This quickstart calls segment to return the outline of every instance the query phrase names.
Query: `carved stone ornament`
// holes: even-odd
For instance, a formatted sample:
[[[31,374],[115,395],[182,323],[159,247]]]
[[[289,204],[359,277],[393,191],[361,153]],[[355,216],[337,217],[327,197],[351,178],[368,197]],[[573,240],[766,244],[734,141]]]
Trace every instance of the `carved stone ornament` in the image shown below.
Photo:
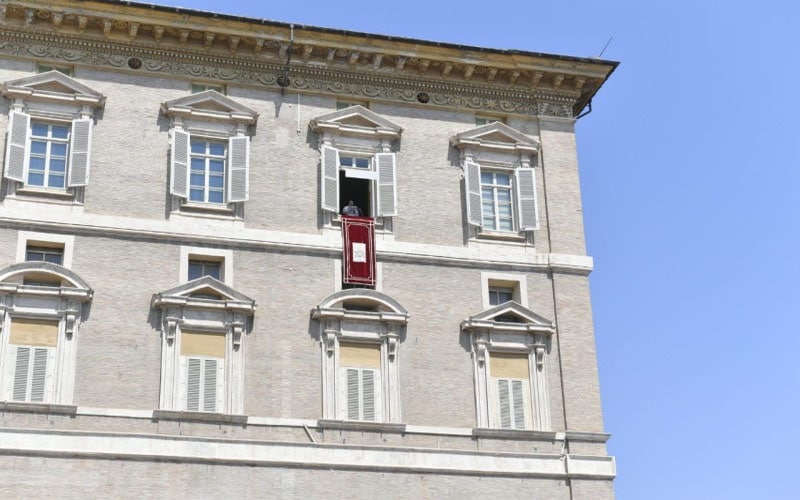
[[[326,321],[325,329],[323,333],[323,341],[325,345],[326,352],[328,356],[333,356],[335,351],[336,341],[337,335],[339,334],[337,322],[333,320]]]
[[[191,79],[215,80],[254,86],[278,87],[278,78],[283,72],[282,64],[257,59],[216,54],[178,47],[155,48],[151,46],[127,45],[107,40],[92,40],[62,33],[28,32],[6,27],[0,38],[0,53],[6,56],[29,58],[61,64],[73,64],[118,69],[130,71],[129,60],[136,57],[138,71],[166,74]],[[414,104],[419,105],[420,93],[427,95],[426,106],[438,106],[486,112],[526,115],[543,115],[572,118],[574,104],[580,96],[576,92],[552,90],[544,94],[532,88],[527,89],[505,85],[484,86],[477,82],[443,82],[405,75],[394,77],[373,72],[345,71],[334,68],[292,67],[292,77],[289,84],[290,89],[355,98]]]
[[[164,329],[163,329],[166,341],[170,344],[174,342],[176,334],[177,327],[179,320],[179,318],[172,316],[167,316],[164,320]]]
[[[74,309],[70,309],[65,311],[65,334],[67,338],[72,338],[75,328],[76,321],[80,311]]]
[[[241,342],[242,336],[244,329],[244,322],[237,320],[230,323],[229,327],[232,335],[232,344],[235,349],[237,349],[241,346]]]

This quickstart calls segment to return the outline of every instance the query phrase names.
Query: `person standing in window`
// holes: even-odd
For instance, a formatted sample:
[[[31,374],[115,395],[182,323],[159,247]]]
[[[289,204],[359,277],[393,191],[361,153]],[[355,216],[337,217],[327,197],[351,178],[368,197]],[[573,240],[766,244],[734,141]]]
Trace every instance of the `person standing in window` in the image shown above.
[[[353,200],[350,200],[346,206],[342,208],[341,214],[347,216],[362,216],[362,210],[358,206],[354,204]]]

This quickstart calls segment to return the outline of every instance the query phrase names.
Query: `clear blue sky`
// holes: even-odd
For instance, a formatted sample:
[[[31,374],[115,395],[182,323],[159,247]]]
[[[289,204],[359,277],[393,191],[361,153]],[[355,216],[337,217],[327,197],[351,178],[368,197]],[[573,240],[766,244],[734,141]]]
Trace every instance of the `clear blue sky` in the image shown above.
[[[355,2],[346,0],[286,2],[156,0],[164,4],[305,24],[465,44],[592,57],[614,36],[603,57],[622,63],[594,100],[594,111],[577,125],[588,248],[596,263],[591,279],[605,424],[612,437],[608,447],[617,460],[616,490],[619,499],[800,499],[796,480],[800,386],[800,330],[796,316],[800,311],[800,153],[797,97],[800,86],[800,2],[772,0],[730,1],[612,1],[536,0]]]

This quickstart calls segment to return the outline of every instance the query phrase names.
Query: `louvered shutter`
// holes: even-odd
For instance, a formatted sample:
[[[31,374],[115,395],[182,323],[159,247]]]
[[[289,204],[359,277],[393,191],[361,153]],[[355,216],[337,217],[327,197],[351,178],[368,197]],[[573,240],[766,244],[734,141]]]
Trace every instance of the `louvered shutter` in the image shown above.
[[[33,365],[31,375],[31,379],[30,402],[42,402],[45,398],[45,390],[47,371],[47,363],[49,355],[48,349],[44,348],[34,348],[34,354]]]
[[[202,360],[197,358],[188,358],[187,363],[187,386],[186,409],[190,411],[199,411],[200,407],[201,372]]]
[[[355,369],[346,369],[346,394],[347,416],[347,420],[360,420],[359,373],[359,370]]]
[[[518,211],[521,231],[527,231],[537,230],[539,226],[536,193],[535,170],[532,168],[519,168],[516,172],[517,183]]]
[[[466,172],[465,179],[467,215],[468,223],[477,226],[482,226],[481,189],[480,166],[476,163],[466,160],[465,165]]]
[[[203,410],[207,412],[215,412],[217,408],[217,367],[218,363],[217,360],[211,359],[205,359],[204,364],[203,391]]]
[[[321,208],[326,211],[337,213],[339,212],[339,191],[338,180],[339,154],[337,149],[327,146],[323,146],[321,153]]]
[[[511,401],[509,391],[509,380],[501,379],[497,380],[498,388],[498,404],[500,416],[500,428],[512,428],[511,417]]]
[[[511,381],[514,418],[514,428],[519,429],[525,429],[525,414],[523,390],[523,382],[519,380]]]
[[[190,141],[190,134],[181,130],[173,129],[173,136],[171,156],[170,181],[170,193],[176,196],[187,198],[189,189],[189,163]]]
[[[70,155],[68,181],[67,185],[70,187],[77,187],[87,185],[89,173],[91,143],[92,119],[87,118],[73,120],[72,124],[70,144]]]
[[[396,168],[396,155],[393,153],[379,153],[375,155],[375,162],[378,174],[378,185],[377,216],[397,216],[397,209]]]
[[[31,352],[31,348],[27,347],[16,347],[16,356],[12,399],[15,401],[26,401],[27,397],[28,380],[29,368]]]
[[[5,160],[5,177],[19,182],[25,182],[25,170],[27,161],[28,145],[28,136],[30,128],[30,115],[20,112],[10,112],[10,118]]]
[[[249,137],[245,136],[237,136],[229,138],[228,161],[228,171],[229,175],[228,184],[228,202],[232,203],[248,201],[249,193]]]
[[[373,370],[362,370],[362,403],[363,407],[362,416],[362,420],[367,421],[376,421],[376,392],[375,375]]]

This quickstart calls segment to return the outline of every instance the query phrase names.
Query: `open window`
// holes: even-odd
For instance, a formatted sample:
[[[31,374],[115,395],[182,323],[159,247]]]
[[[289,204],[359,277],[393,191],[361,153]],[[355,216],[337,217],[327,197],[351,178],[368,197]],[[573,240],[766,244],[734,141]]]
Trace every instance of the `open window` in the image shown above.
[[[321,169],[320,206],[326,216],[326,224],[336,220],[346,204],[353,201],[364,217],[385,218],[397,215],[396,156],[391,147],[393,141],[399,138],[402,128],[360,105],[355,105],[315,118],[311,123],[311,127],[320,134]]]
[[[57,264],[39,261],[18,263],[0,270],[0,400],[31,403],[58,404],[71,404],[73,399],[77,335],[93,294],[89,285],[73,272]]]
[[[37,75],[7,82],[0,89],[5,97],[11,101],[5,158],[4,177],[9,181],[9,194],[45,196],[81,201],[83,188],[88,184],[90,168],[92,135],[94,123],[94,110],[104,105],[105,97],[100,93],[56,69]]]
[[[461,150],[462,167],[464,171],[467,218],[469,225],[477,228],[476,236],[507,236],[536,230],[539,226],[535,169],[538,157],[539,143],[523,134],[500,122],[494,122],[457,135],[451,139],[452,144]]]
[[[189,411],[211,413],[242,414],[243,410],[243,338],[248,328],[248,322],[255,312],[255,301],[210,276],[204,276],[169,290],[156,294],[153,298],[153,307],[162,311],[162,344],[160,409],[171,411]]]
[[[550,411],[547,384],[547,354],[550,349],[550,338],[556,329],[553,323],[513,301],[509,301],[466,319],[462,324],[462,330],[470,334],[474,369],[477,427],[525,430],[550,430]]]
[[[400,408],[398,362],[398,346],[405,337],[405,327],[408,321],[408,312],[392,298],[373,290],[353,289],[338,292],[328,297],[312,310],[312,318],[319,322],[322,360],[323,419],[368,422],[400,423]]]
[[[195,94],[163,103],[162,112],[171,119],[170,192],[173,196],[173,209],[183,211],[204,211],[227,212],[233,216],[243,214],[240,204],[249,198],[249,145],[248,126],[256,124],[257,113],[214,90],[207,90]]]

